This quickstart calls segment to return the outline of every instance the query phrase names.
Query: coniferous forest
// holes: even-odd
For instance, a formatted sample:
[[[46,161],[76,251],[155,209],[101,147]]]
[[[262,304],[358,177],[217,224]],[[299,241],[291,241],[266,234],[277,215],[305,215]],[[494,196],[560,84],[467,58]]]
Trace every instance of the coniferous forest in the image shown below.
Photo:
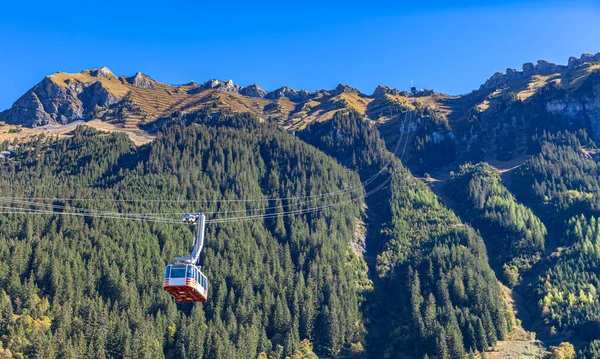
[[[63,216],[7,215],[1,216],[1,297],[3,346],[16,354],[34,358],[99,358],[118,357],[245,358],[263,355],[299,357],[303,350],[328,355],[338,352],[343,345],[359,341],[362,320],[358,294],[363,262],[351,250],[355,222],[360,216],[359,204],[306,215],[208,226],[203,270],[210,280],[210,301],[205,305],[177,305],[161,288],[165,264],[189,251],[194,233],[184,225]],[[198,210],[188,203],[122,202],[118,199],[227,199],[285,197],[332,192],[347,184],[361,183],[359,177],[317,150],[271,126],[262,126],[247,116],[234,116],[210,125],[202,123],[176,124],[164,129],[155,142],[146,147],[134,148],[125,135],[102,134],[80,126],[69,140],[50,141],[41,139],[2,164],[2,193],[9,192],[18,197],[51,197],[58,193],[65,199],[108,199],[112,201],[96,202],[98,210],[125,210],[140,213],[180,212]],[[231,202],[202,208],[207,212],[240,211],[245,206]],[[66,207],[91,206],[87,201],[57,201]],[[269,203],[261,202],[253,206],[272,207],[274,212],[290,203]]]

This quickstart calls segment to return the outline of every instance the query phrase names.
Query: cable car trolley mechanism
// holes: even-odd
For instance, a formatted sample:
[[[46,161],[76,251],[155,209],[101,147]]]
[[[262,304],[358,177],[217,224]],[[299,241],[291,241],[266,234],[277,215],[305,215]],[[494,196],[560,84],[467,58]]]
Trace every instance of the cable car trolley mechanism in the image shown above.
[[[208,284],[206,276],[201,272],[200,268],[197,264],[204,242],[205,222],[205,215],[201,213],[197,215],[187,215],[183,217],[183,221],[192,224],[197,224],[197,230],[192,251],[189,257],[175,257],[175,264],[167,265],[164,278],[163,289],[173,296],[179,302],[206,302],[207,298]]]

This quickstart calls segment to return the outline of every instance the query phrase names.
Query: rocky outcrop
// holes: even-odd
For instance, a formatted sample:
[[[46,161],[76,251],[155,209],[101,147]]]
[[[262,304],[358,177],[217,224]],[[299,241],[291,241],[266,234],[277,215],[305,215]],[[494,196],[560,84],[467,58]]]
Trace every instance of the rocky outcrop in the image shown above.
[[[90,75],[96,77],[100,77],[108,79],[116,79],[116,76],[112,73],[108,67],[105,66],[101,68],[89,70]]]
[[[480,87],[480,90],[488,90],[493,89],[505,84],[508,81],[518,79],[527,78],[536,75],[548,75],[561,72],[567,69],[572,69],[582,64],[589,63],[600,62],[600,53],[596,54],[597,55],[584,54],[579,58],[571,57],[567,66],[559,65],[543,60],[539,60],[536,65],[529,63],[522,64],[522,72],[512,68],[508,68],[505,73],[497,72]]]
[[[91,115],[94,110],[98,107],[108,107],[120,101],[115,97],[99,82],[94,82],[89,85],[85,87],[78,97],[81,103],[84,108],[86,115]],[[89,116],[85,116],[86,118]]]
[[[357,89],[343,84],[339,84],[333,91],[334,96],[335,95],[339,95],[343,93],[354,94],[361,94],[361,92]]]
[[[242,88],[239,92],[241,95],[250,97],[263,98],[267,95],[267,91],[263,90],[261,87],[256,84],[253,84],[246,87]]]
[[[50,77],[47,77],[35,86],[15,102],[11,108],[3,113],[3,119],[8,123],[15,124],[19,124],[32,127],[44,125],[52,122],[65,123],[72,121],[84,119],[84,110],[81,102],[78,97],[78,91],[82,92],[83,88],[67,86],[61,86],[53,81]]]
[[[152,89],[156,88],[155,81],[149,77],[145,75],[140,72],[137,72],[134,76],[126,78],[127,83],[131,84],[133,86],[146,89]]]
[[[592,138],[596,141],[600,141],[600,74],[586,79],[590,83],[584,89],[573,93],[567,93],[558,98],[554,98],[546,102],[546,110],[549,114],[560,117],[563,121],[565,126],[569,127],[574,126],[580,127],[583,126],[591,129]]]
[[[218,89],[219,91],[231,93],[237,93],[242,89],[241,86],[235,85],[232,80],[225,81],[221,81],[214,79],[212,80],[206,81],[202,87],[204,89]]]
[[[581,58],[571,57],[569,58],[568,67],[570,69],[574,68],[580,65],[587,63],[591,63],[600,62],[600,53],[595,54],[597,55],[587,54],[582,54]]]
[[[301,90],[299,91],[285,86],[278,89],[268,93],[265,96],[266,99],[275,99],[286,98],[292,101],[298,102],[307,100],[310,97],[311,93],[305,90]]]
[[[49,123],[54,120],[44,109],[42,104],[35,92],[29,91],[15,102],[12,108],[1,113],[0,115],[0,119],[11,124],[20,124],[26,126],[32,127]]]
[[[85,71],[80,74],[92,76],[88,82],[84,82],[76,77],[64,79],[57,77],[49,76],[45,78],[16,101],[11,108],[2,113],[2,119],[8,123],[32,127],[41,126],[52,123],[64,124],[79,120],[85,120],[91,118],[99,106],[104,109],[120,101],[102,84],[103,79],[119,81],[107,67],[99,69]]]
[[[431,96],[435,94],[435,93],[433,90],[429,89],[418,89],[414,88],[412,89],[411,90],[411,96],[416,97],[422,97]]]
[[[538,60],[536,65],[535,68],[535,73],[541,75],[547,75],[555,73],[560,72],[565,69],[565,66],[560,65],[548,62],[549,61],[542,60]]]
[[[400,91],[394,88],[391,88],[387,86],[379,85],[378,85],[374,91],[372,97],[377,98],[383,97],[385,95],[391,95],[396,96],[400,95]]]

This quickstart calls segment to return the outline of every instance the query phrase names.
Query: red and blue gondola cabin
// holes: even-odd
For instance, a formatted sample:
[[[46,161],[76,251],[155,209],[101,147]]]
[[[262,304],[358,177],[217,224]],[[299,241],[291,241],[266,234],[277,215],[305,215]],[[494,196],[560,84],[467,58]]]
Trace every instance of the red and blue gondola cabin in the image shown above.
[[[208,282],[204,275],[196,266],[189,264],[174,264],[167,266],[165,273],[163,289],[168,292],[179,302],[206,302],[207,298]]]

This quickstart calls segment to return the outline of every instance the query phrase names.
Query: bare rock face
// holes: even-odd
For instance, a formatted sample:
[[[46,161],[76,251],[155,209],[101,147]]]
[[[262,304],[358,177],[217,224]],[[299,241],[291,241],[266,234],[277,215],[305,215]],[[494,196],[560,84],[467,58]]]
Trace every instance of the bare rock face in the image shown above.
[[[52,117],[45,111],[41,102],[35,93],[36,92],[29,91],[15,102],[12,108],[3,112],[0,115],[1,118],[8,123],[15,124],[21,124],[27,126],[34,127],[38,125],[43,125],[53,121]]]
[[[523,73],[523,77],[527,77],[532,76],[535,74],[535,65],[532,63],[526,63],[522,65]]]
[[[260,98],[264,98],[267,93],[267,91],[263,90],[261,87],[256,84],[253,84],[243,88],[239,91],[240,94],[244,96]]]
[[[138,71],[134,76],[127,78],[127,82],[132,85],[136,87],[148,89],[152,89],[156,88],[154,80]]]
[[[410,95],[413,97],[422,97],[431,96],[435,94],[434,90],[430,89],[416,89],[412,90]]]
[[[343,84],[338,84],[338,86],[334,89],[333,93],[336,95],[338,95],[343,93],[354,94],[358,94],[362,93],[357,89]]]
[[[400,95],[400,91],[394,88],[391,88],[387,86],[379,85],[378,85],[374,91],[372,97],[377,98],[383,97],[386,94],[395,96]]]
[[[91,76],[97,77],[101,77],[109,79],[116,79],[116,76],[112,73],[108,67],[105,66],[99,69],[94,69],[89,71]]]
[[[600,140],[600,76],[596,75],[594,78],[590,78],[586,81],[592,81],[587,90],[570,94],[566,94],[559,98],[555,98],[546,102],[546,111],[550,114],[560,117],[567,126],[571,126],[575,124],[582,125],[591,128],[592,138],[597,141]]]
[[[217,88],[221,91],[231,93],[238,93],[241,88],[241,87],[234,84],[232,80],[229,80],[225,82],[221,82],[221,85]]]
[[[481,89],[485,90],[495,88],[502,85],[506,82],[506,78],[504,73],[500,72],[496,72],[482,85]]]
[[[78,93],[69,86],[61,86],[48,77],[35,86],[15,102],[11,108],[3,113],[3,118],[7,123],[16,124],[33,127],[44,125],[54,122],[63,123],[83,119],[84,113],[82,104],[78,97]]]
[[[304,89],[303,89],[299,91],[298,95],[299,101],[305,101],[312,97],[314,94]]]
[[[95,110],[96,106],[99,107],[107,107],[116,103],[120,101],[112,95],[102,84],[102,83],[98,81],[94,82],[85,88],[79,95],[79,99],[85,108],[86,114],[91,114],[91,112]]]
[[[536,65],[529,63],[523,64],[522,71],[518,71],[514,69],[510,68],[505,71],[507,73],[497,72],[481,86],[480,90],[484,90],[493,89],[504,84],[508,81],[516,79],[527,78],[536,75],[548,75],[564,71],[566,69],[573,69],[582,64],[600,62],[600,53],[595,55],[587,54],[582,54],[580,58],[573,57],[569,58],[568,65],[566,66],[556,64],[543,60],[539,60]]]
[[[506,78],[510,80],[515,79],[519,79],[524,77],[524,72],[518,71],[515,69],[511,68],[507,68],[506,73]]]
[[[234,84],[232,80],[225,81],[221,81],[215,79],[206,81],[202,87],[204,89],[218,89],[219,91],[231,93],[238,93],[241,89],[241,87]]]
[[[311,93],[305,90],[297,91],[299,90],[292,89],[284,86],[278,89],[268,93],[265,96],[265,98],[270,99],[275,99],[286,98],[292,101],[304,101],[310,97]]]
[[[107,107],[120,101],[101,83],[100,78],[118,79],[106,68],[81,72],[100,79],[89,82],[82,82],[74,78],[68,78],[63,81],[56,80],[50,76],[45,78],[16,101],[11,108],[2,113],[2,119],[8,123],[32,127],[42,126],[52,123],[64,124],[79,120],[86,120],[92,117],[98,107]]]
[[[564,69],[564,66],[559,65],[543,60],[539,60],[537,61],[536,70],[536,74],[545,75],[551,74],[559,72]]]
[[[572,57],[569,58],[568,67],[570,69],[574,68],[580,65],[587,63],[591,63],[600,62],[600,52],[595,55],[589,54],[585,53],[587,54],[582,54],[580,58]]]
[[[265,98],[270,99],[289,98],[287,99],[293,98],[298,95],[298,91],[284,86],[280,88],[266,94]]]

